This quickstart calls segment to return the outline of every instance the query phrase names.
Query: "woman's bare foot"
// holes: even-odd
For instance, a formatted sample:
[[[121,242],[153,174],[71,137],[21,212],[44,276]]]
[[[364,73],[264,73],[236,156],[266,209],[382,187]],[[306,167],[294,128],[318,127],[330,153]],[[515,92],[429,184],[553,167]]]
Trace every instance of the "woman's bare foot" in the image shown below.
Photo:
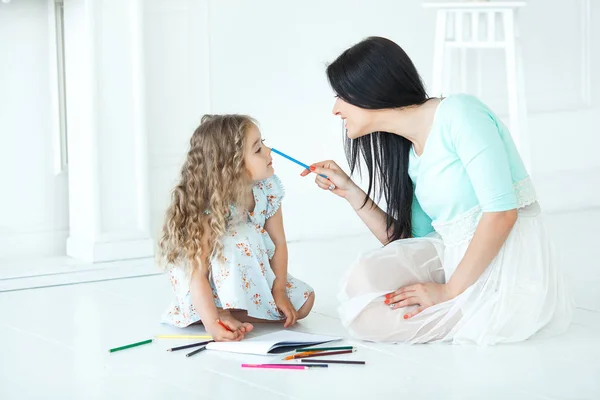
[[[239,330],[244,334],[250,333],[253,329],[253,325],[249,323],[240,321],[233,316],[230,310],[222,310],[218,310],[219,319],[223,322],[228,326],[232,326]]]

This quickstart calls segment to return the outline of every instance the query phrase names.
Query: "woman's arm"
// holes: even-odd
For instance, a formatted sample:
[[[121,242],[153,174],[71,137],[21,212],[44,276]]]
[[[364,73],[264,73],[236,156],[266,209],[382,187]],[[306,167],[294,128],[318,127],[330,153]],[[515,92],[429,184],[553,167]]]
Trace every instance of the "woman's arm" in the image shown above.
[[[450,298],[454,298],[463,292],[477,280],[497,255],[510,233],[517,219],[517,209],[507,211],[483,213],[472,240],[468,247],[464,256],[450,279],[447,283],[447,289]]]
[[[325,190],[329,190],[333,193],[346,200],[365,224],[380,242],[385,245],[389,243],[389,233],[386,228],[386,222],[387,214],[380,208],[369,197],[364,207],[366,193],[357,185],[350,178],[334,161],[329,160],[316,163],[311,166],[311,171],[315,173],[316,177],[315,181],[319,187]],[[307,170],[302,172],[301,176],[305,176],[311,173]],[[327,179],[319,175],[327,175]]]
[[[487,212],[483,214],[478,225],[473,238],[463,258],[448,282],[444,284],[430,282],[420,283],[404,287],[386,296],[386,303],[394,309],[414,305],[420,306],[407,314],[403,318],[411,318],[430,306],[452,299],[459,295],[479,279],[483,272],[497,255],[510,233],[517,219],[517,209],[507,211],[497,212]]]
[[[457,155],[465,169],[482,212],[482,216],[466,251],[457,268],[446,284],[422,283],[405,287],[388,296],[388,304],[393,304],[394,308],[415,304],[419,304],[418,308],[404,317],[410,318],[428,307],[455,297],[477,281],[499,252],[509,235],[517,219],[518,200],[513,186],[511,165],[501,131],[501,125],[483,104],[470,96],[462,96],[446,105],[446,112],[453,117],[448,123],[445,132],[448,136],[448,141]]]
[[[388,244],[391,233],[386,228],[387,222],[386,224],[387,214],[369,197],[363,208],[365,201],[366,193],[356,185],[355,186],[348,191],[346,199],[356,213],[378,240],[384,245]],[[324,178],[318,177],[326,181]]]

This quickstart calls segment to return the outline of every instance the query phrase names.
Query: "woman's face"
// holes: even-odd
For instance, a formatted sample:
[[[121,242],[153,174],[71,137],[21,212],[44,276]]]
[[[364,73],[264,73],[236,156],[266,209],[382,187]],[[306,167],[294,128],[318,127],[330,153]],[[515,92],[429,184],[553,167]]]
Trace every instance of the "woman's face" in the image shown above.
[[[344,122],[347,134],[350,139],[354,139],[371,133],[375,131],[372,126],[372,110],[364,109],[350,104],[338,97],[336,99],[332,112],[335,115],[340,117]]]

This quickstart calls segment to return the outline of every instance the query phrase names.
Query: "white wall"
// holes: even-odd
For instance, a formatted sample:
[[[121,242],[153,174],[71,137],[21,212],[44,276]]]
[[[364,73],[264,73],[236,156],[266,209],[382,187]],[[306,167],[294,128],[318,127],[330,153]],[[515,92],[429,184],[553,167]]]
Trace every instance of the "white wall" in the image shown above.
[[[162,129],[153,131],[155,172],[159,178],[155,183],[154,227],[159,226],[166,199],[164,192],[171,186],[190,135],[201,114],[209,110],[214,113],[235,112],[251,114],[258,119],[268,144],[309,163],[330,157],[344,164],[340,124],[330,113],[333,97],[326,81],[325,66],[347,47],[370,35],[386,36],[400,44],[412,58],[426,82],[430,81],[433,44],[434,13],[423,8],[418,0],[326,1],[309,0],[301,2],[218,0],[198,2],[178,0],[179,14],[174,11],[155,19],[147,28],[159,27],[146,52],[155,52],[155,62],[148,81],[163,106],[151,109],[149,126],[160,125]],[[598,34],[600,7],[590,7],[590,0],[549,0],[542,2],[530,2],[523,11],[521,23],[523,37],[525,73],[530,112],[529,126],[533,147],[533,170],[543,202],[551,210],[566,209],[574,200],[577,207],[600,205],[600,192],[593,187],[600,168],[600,136],[593,117],[600,111],[598,74],[583,69],[585,59],[596,65],[599,57]],[[275,168],[286,186],[288,196],[284,206],[288,239],[295,240],[354,233],[365,230],[347,206],[340,200],[315,188],[309,180],[299,178],[300,168],[276,156]],[[500,54],[490,53],[483,58],[484,84],[481,96],[502,114],[506,112],[503,60]],[[194,110],[187,101],[196,89],[205,96]],[[586,7],[591,8],[589,33],[581,30]],[[209,61],[209,88],[200,78],[207,73],[206,56]],[[209,53],[205,52],[205,40],[210,40]],[[585,97],[586,87],[591,93],[590,103]],[[155,8],[167,8],[154,1]],[[198,57],[204,61],[198,69]],[[195,20],[189,16],[198,12]],[[203,13],[209,11],[208,21]]]
[[[34,256],[64,254],[68,223],[67,174],[55,175],[53,171],[53,137],[50,69],[48,7],[46,1],[34,0],[20,0],[0,6],[0,259],[22,255]]]
[[[151,210],[152,214],[152,230],[157,236],[162,225],[163,215],[168,204],[170,192],[175,183],[185,156],[191,135],[199,123],[202,115],[210,111],[209,53],[208,40],[208,3],[203,0],[174,0],[167,2],[160,0],[146,0],[144,4],[144,32],[146,64],[146,102],[150,173]]]

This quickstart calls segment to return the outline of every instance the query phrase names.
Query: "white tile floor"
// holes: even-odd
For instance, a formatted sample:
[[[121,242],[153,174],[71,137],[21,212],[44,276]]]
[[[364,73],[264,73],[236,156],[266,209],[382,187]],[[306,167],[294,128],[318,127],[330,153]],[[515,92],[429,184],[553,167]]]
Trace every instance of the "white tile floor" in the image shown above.
[[[148,345],[113,354],[106,352],[109,348],[149,338],[156,334],[179,331],[158,323],[158,318],[170,299],[170,287],[165,277],[157,276],[0,293],[0,343],[4,344],[0,356],[0,399],[139,399],[199,398],[204,399],[330,399],[341,395],[348,400],[386,396],[399,399],[600,399],[600,292],[597,287],[600,275],[595,254],[598,236],[595,228],[600,222],[600,210],[584,212],[549,216],[550,227],[556,234],[567,274],[574,286],[578,307],[573,325],[567,334],[555,339],[484,348],[469,346],[432,345],[408,346],[350,342],[358,346],[360,351],[348,358],[367,360],[367,366],[332,366],[328,370],[298,371],[244,370],[239,366],[243,361],[255,362],[258,358],[208,352],[189,358],[179,353],[169,353],[163,350],[183,341],[164,340]],[[372,238],[358,237],[336,241],[290,244],[291,270],[297,277],[308,280],[316,289],[317,300],[313,314],[294,328],[302,331],[345,336],[335,312],[337,282],[345,267],[359,252],[377,245]],[[257,331],[264,333],[278,328],[274,326],[259,326]],[[193,327],[188,332],[201,332],[201,327]]]

